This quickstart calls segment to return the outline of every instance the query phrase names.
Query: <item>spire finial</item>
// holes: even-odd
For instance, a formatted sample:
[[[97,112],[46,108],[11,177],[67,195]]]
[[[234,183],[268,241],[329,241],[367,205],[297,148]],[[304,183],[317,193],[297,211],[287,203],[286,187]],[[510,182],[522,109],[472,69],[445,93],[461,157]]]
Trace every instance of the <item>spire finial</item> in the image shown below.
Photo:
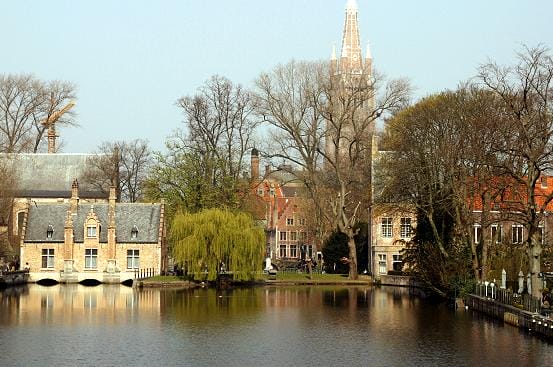
[[[358,10],[357,0],[348,0],[346,5],[346,9],[349,10]]]
[[[366,54],[365,59],[372,59],[372,56],[370,48],[370,42],[367,42]]]

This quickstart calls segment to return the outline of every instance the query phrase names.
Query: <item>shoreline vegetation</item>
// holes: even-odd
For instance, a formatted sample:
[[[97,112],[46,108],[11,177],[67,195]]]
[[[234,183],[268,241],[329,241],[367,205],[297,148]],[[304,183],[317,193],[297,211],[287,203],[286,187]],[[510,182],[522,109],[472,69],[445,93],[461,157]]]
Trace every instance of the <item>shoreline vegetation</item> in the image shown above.
[[[258,279],[251,281],[239,281],[221,280],[227,285],[239,286],[244,285],[338,285],[373,285],[372,277],[366,276],[359,276],[359,280],[349,280],[347,274],[312,274],[311,279],[307,273],[277,273],[276,279],[268,279],[268,275],[264,275]],[[136,286],[140,287],[155,288],[182,288],[205,287],[214,285],[217,282],[199,281],[186,276],[156,276],[140,280],[138,280]]]

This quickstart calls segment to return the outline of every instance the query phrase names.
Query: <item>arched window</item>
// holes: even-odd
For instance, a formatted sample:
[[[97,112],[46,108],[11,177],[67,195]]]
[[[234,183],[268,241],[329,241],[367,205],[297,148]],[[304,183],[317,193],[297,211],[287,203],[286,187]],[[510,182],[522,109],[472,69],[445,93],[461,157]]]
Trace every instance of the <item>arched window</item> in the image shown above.
[[[134,225],[131,231],[131,239],[137,239],[138,233],[138,228],[135,226]]]
[[[46,234],[48,239],[52,239],[53,238],[53,234],[54,230],[52,225],[48,225]]]

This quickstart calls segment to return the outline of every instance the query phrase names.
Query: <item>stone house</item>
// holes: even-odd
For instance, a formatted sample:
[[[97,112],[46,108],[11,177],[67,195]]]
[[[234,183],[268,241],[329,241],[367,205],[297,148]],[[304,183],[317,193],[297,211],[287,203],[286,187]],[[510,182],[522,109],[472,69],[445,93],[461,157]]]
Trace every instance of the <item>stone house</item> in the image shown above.
[[[134,278],[136,272],[142,269],[151,269],[156,275],[167,270],[167,251],[165,238],[164,203],[116,203],[115,188],[111,188],[108,202],[92,203],[79,201],[79,183],[74,179],[69,202],[32,202],[28,200],[21,231],[21,263],[30,265],[30,281],[38,281],[48,279],[66,283],[80,282],[84,280],[94,280],[105,283],[120,283]]]

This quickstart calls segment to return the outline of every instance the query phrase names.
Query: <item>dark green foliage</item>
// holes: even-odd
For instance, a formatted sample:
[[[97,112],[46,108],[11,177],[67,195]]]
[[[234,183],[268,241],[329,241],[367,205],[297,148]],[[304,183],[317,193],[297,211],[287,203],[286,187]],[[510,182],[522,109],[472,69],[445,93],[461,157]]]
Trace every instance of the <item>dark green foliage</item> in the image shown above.
[[[412,274],[416,276],[432,293],[441,297],[448,297],[461,293],[466,283],[471,282],[472,277],[471,268],[470,249],[468,244],[456,241],[454,236],[453,219],[447,210],[436,210],[433,217],[440,239],[435,236],[427,216],[419,210],[417,217],[417,227],[412,242],[408,243],[402,254],[404,263],[408,266]],[[444,255],[436,244],[439,239],[448,252],[448,256]]]
[[[328,273],[343,274],[347,274],[349,270],[349,265],[339,260],[342,258],[348,258],[349,254],[348,241],[347,235],[338,231],[334,231],[324,243],[322,249],[324,261],[324,270]],[[354,237],[356,245],[356,249],[358,262],[358,272],[364,271],[367,267],[368,262],[367,241],[367,235],[368,229],[366,223],[359,223],[354,227],[357,233]]]
[[[335,230],[324,243],[322,249],[324,264],[324,270],[328,273],[346,274],[349,270],[348,265],[341,262],[340,259],[344,257],[348,257],[349,252],[348,245],[348,236]]]

